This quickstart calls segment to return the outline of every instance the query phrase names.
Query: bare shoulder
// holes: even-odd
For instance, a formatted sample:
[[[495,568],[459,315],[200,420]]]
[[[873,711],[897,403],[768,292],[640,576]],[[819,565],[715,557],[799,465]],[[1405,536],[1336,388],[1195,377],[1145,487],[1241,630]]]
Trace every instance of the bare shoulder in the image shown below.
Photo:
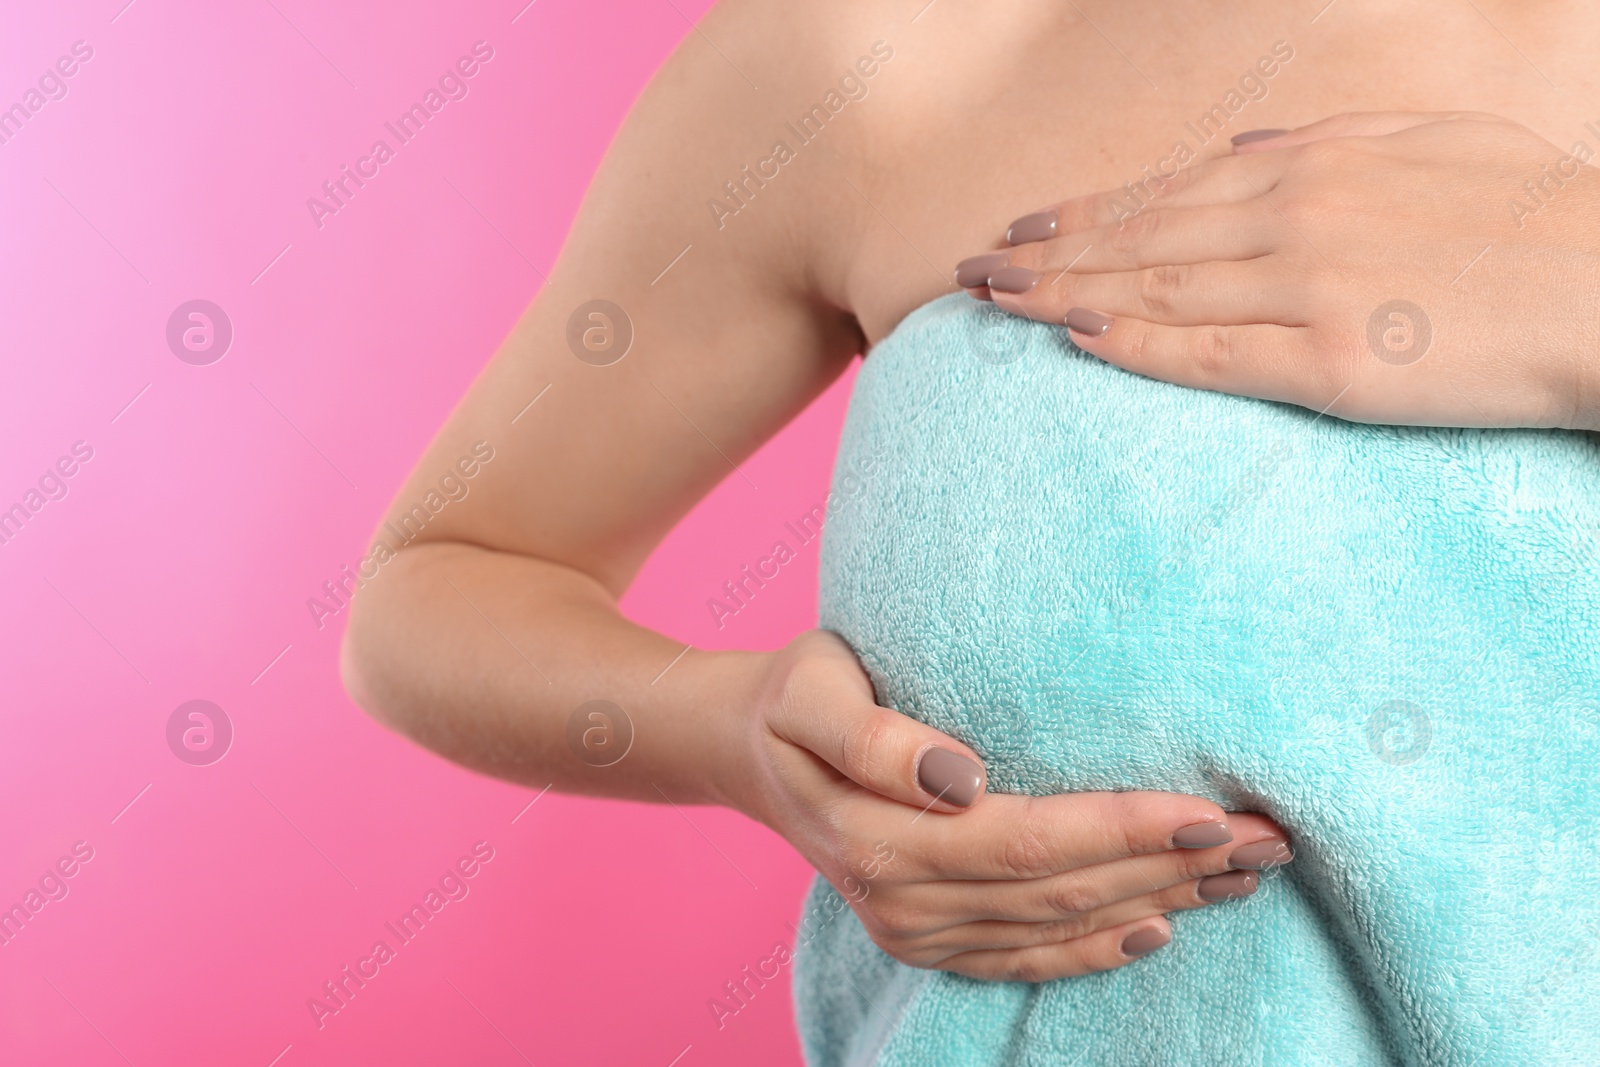
[[[657,127],[667,139],[696,139],[711,131],[712,139],[684,172],[685,223],[714,249],[731,244],[775,251],[822,300],[847,309],[844,284],[850,250],[843,246],[871,206],[859,196],[878,162],[872,156],[884,107],[865,103],[883,84],[897,53],[890,38],[898,17],[888,4],[788,3],[778,0],[723,0],[693,29],[661,72],[640,107],[661,111]]]
[[[880,336],[905,309],[947,290],[957,227],[974,211],[955,195],[997,164],[994,112],[1012,78],[995,78],[1073,20],[1015,0],[1000,0],[973,10],[941,0],[827,0],[803,5],[777,0],[723,0],[689,32],[641,99],[614,152],[651,162],[649,199],[660,208],[650,225],[661,243],[650,254],[670,256],[689,246],[729,285],[758,284],[796,294],[811,306],[837,309],[857,321],[860,342]],[[606,178],[637,183],[637,168],[615,168]]]

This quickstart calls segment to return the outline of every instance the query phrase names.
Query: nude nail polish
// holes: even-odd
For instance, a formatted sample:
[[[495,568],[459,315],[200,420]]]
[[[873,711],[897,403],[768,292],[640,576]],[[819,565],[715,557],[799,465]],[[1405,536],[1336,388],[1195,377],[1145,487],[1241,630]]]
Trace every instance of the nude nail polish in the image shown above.
[[[1009,257],[1007,253],[997,252],[968,257],[957,264],[955,271],[955,281],[958,286],[965,288],[981,287],[987,285],[991,272],[1006,266]]]
[[[1201,879],[1198,883],[1197,892],[1202,899],[1213,902],[1241,899],[1254,893],[1258,887],[1259,875],[1254,870],[1238,870]]]
[[[1171,840],[1173,848],[1197,849],[1213,847],[1227,843],[1233,839],[1231,832],[1225,823],[1212,821],[1193,824],[1181,828],[1173,833]]]
[[[1289,863],[1294,857],[1287,843],[1279,840],[1268,840],[1245,845],[1235,850],[1229,855],[1228,862],[1234,869],[1260,871]]]
[[[1054,212],[1047,211],[1029,214],[1021,217],[1012,222],[1007,231],[1007,241],[1013,245],[1036,242],[1054,237],[1057,230],[1057,220]]]
[[[1108,331],[1113,321],[1111,317],[1085,308],[1076,307],[1069,310],[1064,319],[1065,325],[1072,331],[1090,337],[1101,337]]]
[[[1122,943],[1121,950],[1124,955],[1130,957],[1142,956],[1162,947],[1169,943],[1171,939],[1170,934],[1157,927],[1147,927],[1130,934]]]
[[[1292,131],[1285,129],[1258,129],[1237,134],[1231,138],[1231,142],[1235,147],[1284,135]]]
[[[1015,266],[1006,266],[993,271],[989,276],[988,284],[990,289],[999,292],[1011,294],[1020,294],[1030,290],[1039,282],[1040,275],[1026,268]]]
[[[921,757],[918,768],[918,782],[927,793],[961,807],[967,807],[975,801],[984,783],[984,770],[978,762],[946,749],[936,747],[928,750]]]

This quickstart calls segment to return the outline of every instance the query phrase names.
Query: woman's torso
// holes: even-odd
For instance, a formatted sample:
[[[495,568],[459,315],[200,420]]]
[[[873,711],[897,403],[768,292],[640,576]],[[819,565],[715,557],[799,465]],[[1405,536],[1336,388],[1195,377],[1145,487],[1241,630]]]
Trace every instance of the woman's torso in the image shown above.
[[[1582,435],[1353,427],[1306,412],[1140,380],[1071,352],[1060,330],[993,316],[959,296],[936,306],[956,259],[997,246],[1010,219],[1071,196],[1116,189],[1168,163],[1180,141],[1202,158],[1227,152],[1229,135],[1354,110],[1486,110],[1525,122],[1559,146],[1600,143],[1591,56],[1600,54],[1597,16],[1574,5],[1414,4],[966,5],[939,0],[883,39],[895,49],[814,180],[835,180],[819,274],[874,346],[921,309],[862,371],[846,425],[824,544],[821,620],[857,647],[883,700],[974,745],[1005,792],[1146,787],[1206,793],[1228,806],[1268,811],[1296,837],[1299,862],[1246,906],[1181,916],[1167,955],[1107,975],[1034,987],[972,983],[893,965],[848,918],[825,924],[796,967],[802,1029],[816,1062],[894,1064],[1583,1063],[1597,1035],[1584,1006],[1600,993],[1596,776],[1600,582],[1592,577],[1594,443]],[[1203,145],[1198,126],[1233,91],[1243,100]],[[833,915],[820,882],[809,905]]]

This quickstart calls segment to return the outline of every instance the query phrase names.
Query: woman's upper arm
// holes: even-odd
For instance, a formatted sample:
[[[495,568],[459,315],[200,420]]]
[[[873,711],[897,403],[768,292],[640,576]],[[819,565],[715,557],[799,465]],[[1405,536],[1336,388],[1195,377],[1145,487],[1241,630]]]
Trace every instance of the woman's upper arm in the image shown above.
[[[723,50],[762,65],[766,92],[755,93],[733,67],[691,33],[635,105],[592,182],[551,276],[437,436],[395,499],[387,518],[398,524],[479,441],[494,451],[468,483],[468,496],[430,516],[418,542],[455,541],[551,560],[585,571],[618,595],[657,542],[690,507],[833,380],[862,343],[852,316],[820,297],[809,247],[826,225],[827,202],[811,197],[801,175],[783,175],[735,217],[718,220],[708,204],[743,167],[770,151],[774,116],[784,114],[786,82],[806,82],[807,66],[822,64],[803,49],[765,44],[783,36],[781,5],[758,3],[715,12],[702,27],[720,33]],[[625,356],[582,359],[569,343],[569,322],[582,305],[602,299],[621,309],[609,326],[633,333]],[[578,314],[583,327],[607,328],[605,321]]]

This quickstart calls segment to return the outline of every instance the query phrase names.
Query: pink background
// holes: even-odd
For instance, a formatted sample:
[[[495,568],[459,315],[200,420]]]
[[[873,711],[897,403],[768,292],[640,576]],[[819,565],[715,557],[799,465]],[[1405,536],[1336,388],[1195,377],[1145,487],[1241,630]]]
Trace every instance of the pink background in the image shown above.
[[[719,1030],[706,1002],[789,933],[811,871],[779,838],[732,813],[543,796],[464,772],[383,731],[346,699],[336,673],[342,618],[317,631],[304,601],[362,552],[380,510],[432,433],[539,285],[601,153],[637,92],[708,4],[691,0],[471,0],[467,3],[147,0],[10,5],[0,35],[0,107],[18,100],[79,39],[95,54],[0,150],[0,339],[0,510],[22,501],[47,468],[82,439],[95,454],[0,552],[4,743],[0,748],[0,907],[20,903],[57,859],[85,840],[94,854],[0,951],[0,1061],[8,1064],[643,1064],[798,1064],[786,973]],[[717,490],[660,548],[624,605],[632,616],[698,646],[776,647],[815,620],[815,544],[719,633],[704,603],[791,518],[823,500],[848,383],[844,381],[748,464],[759,494],[736,477]],[[304,204],[479,39],[495,50],[469,88],[319,231]],[[319,1029],[306,1002],[371,944],[480,839],[495,855],[419,936]],[[214,300],[234,324],[232,349],[210,366],[185,364],[166,347],[166,320],[181,302]],[[236,731],[226,757],[206,767],[182,763],[166,744],[168,716],[192,698],[216,702]]]

